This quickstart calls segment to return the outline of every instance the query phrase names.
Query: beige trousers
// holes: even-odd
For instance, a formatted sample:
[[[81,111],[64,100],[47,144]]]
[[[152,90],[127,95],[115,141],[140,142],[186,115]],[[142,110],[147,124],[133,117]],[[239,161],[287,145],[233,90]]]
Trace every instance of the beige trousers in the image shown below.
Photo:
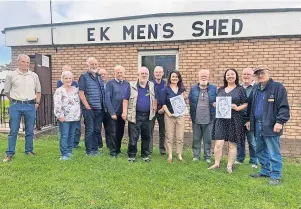
[[[175,137],[176,141],[176,150],[177,154],[182,154],[183,144],[184,133],[185,127],[185,118],[184,116],[176,117],[168,117],[166,113],[164,117],[165,125],[165,132],[166,144],[167,152],[170,154],[172,154],[173,140]]]

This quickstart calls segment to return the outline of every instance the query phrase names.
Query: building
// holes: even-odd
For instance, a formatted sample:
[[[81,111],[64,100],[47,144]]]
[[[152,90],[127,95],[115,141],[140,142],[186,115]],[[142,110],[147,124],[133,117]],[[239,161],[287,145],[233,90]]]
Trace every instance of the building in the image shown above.
[[[200,68],[207,68],[211,70],[211,79],[218,87],[222,85],[224,71],[228,68],[234,68],[240,70],[245,67],[254,67],[260,64],[268,65],[271,70],[272,77],[286,86],[288,93],[291,110],[291,120],[286,124],[284,134],[281,141],[283,154],[287,156],[301,156],[301,150],[301,65],[301,9],[287,9],[242,10],[182,13],[146,15],[98,20],[26,26],[6,28],[2,31],[6,36],[6,45],[12,48],[13,67],[19,53],[29,54],[35,60],[39,56],[40,63],[36,64],[36,68],[43,67],[48,68],[50,79],[41,84],[45,85],[49,82],[50,89],[54,90],[56,81],[60,77],[62,65],[69,64],[73,67],[76,79],[86,69],[86,58],[92,56],[97,58],[101,66],[107,69],[109,77],[113,77],[113,69],[116,64],[122,64],[126,69],[126,76],[128,80],[136,80],[138,67],[144,65],[153,70],[155,65],[162,65],[165,69],[165,75],[171,70],[175,69],[181,71],[185,85],[189,89],[191,85],[197,82],[197,73]],[[187,118],[186,138],[191,138],[191,125]]]

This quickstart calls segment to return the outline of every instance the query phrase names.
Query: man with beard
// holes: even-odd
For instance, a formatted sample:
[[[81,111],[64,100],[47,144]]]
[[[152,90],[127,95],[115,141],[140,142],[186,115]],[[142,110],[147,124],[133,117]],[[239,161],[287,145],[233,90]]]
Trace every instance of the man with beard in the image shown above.
[[[82,113],[84,118],[85,130],[85,140],[86,154],[89,156],[94,156],[98,154],[98,142],[101,136],[101,124],[102,124],[105,112],[104,97],[105,99],[104,83],[102,79],[98,74],[98,63],[96,59],[92,57],[87,59],[88,70],[80,76],[79,81],[79,91],[82,109]]]
[[[209,77],[210,73],[208,69],[204,69],[199,71],[199,83],[193,86],[192,87],[189,94],[190,112],[190,116],[192,121],[193,137],[192,149],[193,151],[193,161],[199,160],[201,151],[201,142],[203,138],[204,154],[204,159],[207,163],[211,163],[211,150],[212,126],[215,115],[215,109],[213,104],[216,100],[216,91],[217,89],[215,85],[209,84]]]

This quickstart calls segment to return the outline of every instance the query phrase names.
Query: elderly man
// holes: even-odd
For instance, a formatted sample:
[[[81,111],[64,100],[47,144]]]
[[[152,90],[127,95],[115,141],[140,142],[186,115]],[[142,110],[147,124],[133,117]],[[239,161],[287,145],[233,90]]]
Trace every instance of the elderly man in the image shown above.
[[[155,100],[155,95],[154,84],[148,81],[149,77],[149,70],[145,67],[141,67],[138,71],[138,81],[131,82],[129,86],[124,94],[123,99],[123,110],[122,117],[124,120],[128,120],[128,132],[129,136],[128,149],[128,162],[136,162],[137,144],[138,140],[141,133],[141,155],[143,160],[148,163],[150,162],[149,155],[149,144],[151,137],[151,121],[155,115],[156,109],[157,104]]]
[[[125,69],[122,65],[117,65],[114,69],[115,74],[114,79],[107,82],[106,87],[106,104],[109,115],[110,115],[108,125],[109,123],[110,130],[109,137],[111,146],[110,147],[110,155],[115,158],[121,153],[121,144],[124,133],[124,129],[125,123],[121,116],[122,114],[122,110],[123,96],[126,90],[129,86],[129,82],[124,79]]]
[[[102,79],[98,74],[98,63],[96,59],[92,57],[87,59],[88,70],[80,76],[79,81],[79,92],[82,108],[82,113],[84,118],[85,130],[85,140],[86,154],[89,156],[94,156],[98,154],[98,143],[100,139],[101,135],[101,126],[104,116],[105,112],[105,108],[104,99],[105,98],[104,83]]]
[[[248,130],[247,130],[246,126],[244,127],[245,139],[246,137],[248,142],[249,148],[249,152],[250,158],[249,162],[253,168],[257,168],[256,146],[256,142],[254,137],[254,133]],[[253,69],[251,68],[244,68],[242,74],[242,79],[243,81],[242,85],[246,92],[247,97],[249,97],[254,85],[253,74]],[[245,147],[245,141],[243,141],[237,145],[237,158],[235,162],[235,164],[242,164],[244,161],[246,156]],[[246,109],[242,111],[243,117],[243,124],[245,124],[250,120],[247,116],[247,109]]]
[[[110,116],[106,108],[105,111],[104,117],[103,121],[103,124],[105,132],[106,147],[110,149],[111,143],[109,139],[109,131],[110,133],[109,120]],[[106,89],[107,76],[107,72],[104,68],[100,68],[98,72],[104,82],[104,89]],[[102,137],[101,135],[99,142],[98,140],[98,144],[99,148],[102,148],[103,146],[103,142]]]
[[[33,145],[34,127],[36,116],[36,109],[39,107],[41,95],[41,87],[39,79],[36,73],[29,70],[30,58],[24,54],[20,54],[17,59],[18,68],[14,71],[10,71],[7,75],[5,82],[4,88],[4,92],[10,101],[9,113],[10,131],[8,137],[8,147],[5,158],[4,157],[3,162],[11,161],[15,153],[16,142],[19,129],[20,125],[20,121],[22,116],[24,117],[25,127],[25,154],[30,156],[34,156]]]
[[[189,94],[190,112],[190,116],[192,121],[193,137],[192,149],[193,151],[193,161],[199,160],[201,151],[201,143],[203,138],[204,155],[204,159],[207,163],[211,163],[211,151],[212,131],[212,127],[213,121],[215,117],[215,109],[213,104],[216,100],[216,91],[217,89],[215,85],[209,84],[209,77],[210,73],[208,69],[204,69],[199,71],[198,75],[199,79],[199,83],[193,86],[192,87]]]
[[[269,77],[269,69],[265,66],[260,66],[255,69],[254,73],[258,80],[258,85],[256,85],[250,95],[249,100],[248,112],[250,115],[250,122],[246,124],[247,128],[252,131],[255,131],[256,145],[256,155],[261,165],[261,169],[259,173],[251,174],[251,177],[255,178],[270,177],[269,184],[272,185],[278,185],[281,183],[282,169],[282,158],[280,150],[280,136],[283,132],[283,127],[290,117],[290,111],[285,87],[280,83],[275,81]]]
[[[74,142],[72,142],[73,146],[73,148],[79,149],[80,148],[79,144],[81,135],[81,121],[79,121],[78,120],[76,129],[75,133]],[[62,68],[62,72],[68,71],[72,72],[72,67],[69,65],[64,65]],[[57,80],[57,88],[61,87],[63,84],[62,80]],[[71,85],[77,88],[78,88],[78,83],[74,80],[73,80]]]
[[[153,133],[156,119],[158,121],[159,129],[159,146],[160,154],[162,155],[166,155],[165,142],[165,130],[164,115],[164,111],[160,102],[158,102],[157,111],[155,116],[153,119],[151,129],[150,151],[150,154],[152,154],[153,148]],[[162,78],[164,74],[164,70],[162,66],[156,66],[154,70],[154,78],[153,82],[155,87],[155,91],[157,96],[157,98],[161,98],[160,95],[160,94],[166,83]]]

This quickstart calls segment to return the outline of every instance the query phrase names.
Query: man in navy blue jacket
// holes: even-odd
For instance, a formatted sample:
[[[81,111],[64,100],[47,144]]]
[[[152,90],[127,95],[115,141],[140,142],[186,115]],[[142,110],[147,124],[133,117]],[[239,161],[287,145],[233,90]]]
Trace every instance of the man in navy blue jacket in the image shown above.
[[[79,94],[81,102],[82,112],[84,118],[85,130],[85,140],[86,154],[89,156],[94,156],[98,154],[98,143],[100,139],[101,135],[101,124],[102,124],[105,112],[105,103],[104,105],[105,98],[104,83],[102,79],[97,72],[98,72],[98,63],[96,59],[90,56],[87,61],[88,66],[88,70],[80,76],[79,81]]]
[[[190,116],[192,121],[193,137],[192,149],[193,151],[193,161],[199,160],[201,151],[201,142],[203,138],[204,154],[204,159],[207,163],[211,163],[211,153],[212,129],[213,121],[215,117],[215,109],[213,104],[216,100],[216,93],[217,89],[215,85],[209,84],[209,78],[210,72],[206,69],[199,71],[199,83],[191,87],[189,95],[190,111]]]
[[[265,66],[260,66],[255,69],[254,73],[258,80],[258,85],[255,86],[249,97],[248,112],[250,116],[250,123],[246,124],[248,129],[255,132],[256,144],[256,154],[261,165],[261,170],[259,173],[251,174],[251,177],[255,178],[270,177],[269,185],[279,185],[281,180],[282,172],[282,158],[280,150],[280,136],[283,132],[283,125],[290,119],[290,113],[286,89],[281,83],[275,81],[269,77],[269,69]]]
[[[121,116],[122,112],[122,108],[123,96],[126,90],[129,86],[128,81],[124,80],[125,69],[120,64],[114,68],[115,75],[114,79],[107,82],[106,87],[106,98],[105,102],[106,104],[107,110],[110,116],[108,123],[109,128],[110,126],[110,132],[107,134],[109,135],[110,147],[109,146],[111,156],[116,158],[119,153],[121,153],[121,144],[124,133],[124,129],[125,123]]]

